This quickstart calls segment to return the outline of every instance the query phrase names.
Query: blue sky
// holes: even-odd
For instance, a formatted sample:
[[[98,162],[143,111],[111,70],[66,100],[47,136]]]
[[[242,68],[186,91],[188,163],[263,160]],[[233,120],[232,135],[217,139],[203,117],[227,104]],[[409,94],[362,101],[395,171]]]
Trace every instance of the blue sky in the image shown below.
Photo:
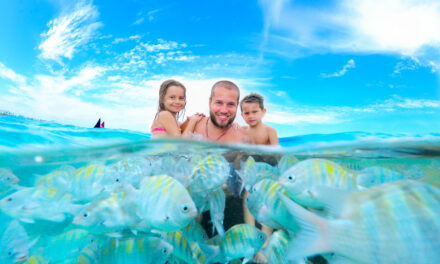
[[[304,134],[356,131],[393,133],[440,133],[439,71],[440,67],[440,7],[439,1],[394,0],[298,1],[276,0],[244,1],[229,0],[223,1],[103,1],[32,0],[16,1],[0,0],[0,83],[0,109],[31,117],[91,128],[100,116],[109,128],[121,128],[147,132],[156,112],[159,85],[164,79],[175,78],[187,86],[187,114],[198,112],[208,113],[208,99],[211,86],[220,79],[231,79],[241,87],[242,96],[256,91],[265,97],[267,112],[265,121],[277,129],[279,136],[283,137]],[[238,115],[237,122],[245,124]]]

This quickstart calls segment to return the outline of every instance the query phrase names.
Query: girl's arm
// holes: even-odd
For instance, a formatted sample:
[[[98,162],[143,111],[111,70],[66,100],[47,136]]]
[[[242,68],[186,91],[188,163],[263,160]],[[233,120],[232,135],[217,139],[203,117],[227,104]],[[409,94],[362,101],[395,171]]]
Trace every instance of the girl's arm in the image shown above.
[[[181,136],[180,130],[178,126],[177,122],[174,116],[168,111],[162,111],[158,113],[157,120],[160,125],[161,124],[162,127],[166,129],[166,136],[178,137]]]
[[[195,132],[194,131],[196,125],[205,115],[203,114],[197,113],[193,115],[187,118],[189,119],[185,122],[185,126],[182,126],[183,128],[182,136],[188,136]]]

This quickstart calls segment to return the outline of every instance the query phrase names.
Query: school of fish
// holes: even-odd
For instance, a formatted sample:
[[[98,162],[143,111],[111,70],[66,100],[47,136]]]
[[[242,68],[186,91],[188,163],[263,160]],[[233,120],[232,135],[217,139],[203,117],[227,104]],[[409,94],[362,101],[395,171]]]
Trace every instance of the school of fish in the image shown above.
[[[80,167],[62,166],[44,175],[36,176],[33,186],[22,186],[18,177],[9,169],[0,167],[0,263],[50,264],[55,263],[196,263],[251,263],[255,254],[260,251],[270,263],[311,263],[311,257],[320,256],[330,263],[440,263],[440,170],[424,169],[414,165],[408,167],[373,165],[354,169],[339,161],[315,158],[299,160],[292,155],[280,156],[276,165],[271,165],[251,156],[242,158],[240,168],[236,168],[220,154],[196,154],[189,156],[176,156],[168,155],[130,158],[104,163],[84,165]],[[224,224],[226,197],[234,187],[226,187],[232,177],[238,177],[239,189],[249,210],[258,222],[274,229],[270,237],[254,226],[239,222],[225,231]],[[206,231],[196,217],[206,211],[210,213],[212,229]],[[217,234],[210,238],[209,233]]]

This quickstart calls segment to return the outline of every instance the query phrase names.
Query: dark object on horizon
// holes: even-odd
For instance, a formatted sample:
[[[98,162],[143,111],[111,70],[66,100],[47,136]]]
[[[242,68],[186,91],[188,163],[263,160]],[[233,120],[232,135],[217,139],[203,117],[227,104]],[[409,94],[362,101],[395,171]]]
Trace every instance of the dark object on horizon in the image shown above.
[[[95,125],[94,128],[104,128],[105,124],[104,120],[101,124],[101,118],[99,118],[99,119]]]

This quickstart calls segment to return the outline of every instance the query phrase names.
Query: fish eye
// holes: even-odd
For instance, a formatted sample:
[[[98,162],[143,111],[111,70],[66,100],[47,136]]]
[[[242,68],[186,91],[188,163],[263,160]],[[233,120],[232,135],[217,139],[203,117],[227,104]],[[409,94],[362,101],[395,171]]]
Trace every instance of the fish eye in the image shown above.
[[[165,254],[167,254],[168,250],[165,248],[161,251]]]
[[[11,196],[10,198],[7,199],[8,202],[11,202],[12,200]]]
[[[13,253],[12,250],[7,253],[9,254],[7,255],[12,256]]]
[[[121,180],[118,178],[116,178],[116,182],[119,182]]]
[[[257,190],[258,189],[254,186],[253,188],[252,186],[252,192],[256,192]]]
[[[183,212],[187,212],[189,209],[189,208],[186,204],[182,209]]]
[[[259,238],[262,239],[264,239],[263,235],[260,234]]]
[[[83,214],[84,217],[88,217],[88,214],[86,213]]]
[[[288,180],[292,181],[293,183],[296,179],[296,177],[290,175],[289,177],[288,175]]]

